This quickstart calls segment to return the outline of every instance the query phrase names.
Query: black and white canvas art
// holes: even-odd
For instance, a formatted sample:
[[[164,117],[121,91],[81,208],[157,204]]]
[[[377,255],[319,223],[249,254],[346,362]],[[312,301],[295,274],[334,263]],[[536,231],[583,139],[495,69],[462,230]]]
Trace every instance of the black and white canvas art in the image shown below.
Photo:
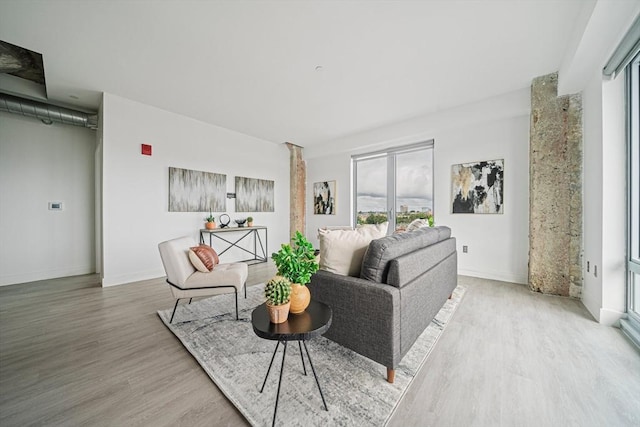
[[[314,202],[314,214],[335,215],[336,213],[335,209],[336,181],[315,182],[313,186]]]
[[[226,175],[222,174],[169,167],[169,212],[222,212],[226,211]]]
[[[235,177],[236,207],[236,212],[274,212],[274,181],[270,180],[257,179],[244,177]]]
[[[452,165],[452,213],[473,213],[480,214],[503,213],[504,160],[494,160]]]

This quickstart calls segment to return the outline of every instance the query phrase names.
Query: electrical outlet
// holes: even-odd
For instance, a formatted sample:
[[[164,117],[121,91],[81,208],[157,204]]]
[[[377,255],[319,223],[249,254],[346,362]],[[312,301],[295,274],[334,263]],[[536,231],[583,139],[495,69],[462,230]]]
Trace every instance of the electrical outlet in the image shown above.
[[[587,272],[590,272],[590,263],[588,260],[587,263],[586,268]]]
[[[594,265],[594,276],[597,277],[597,265]]]
[[[468,253],[468,247],[467,245],[463,245],[463,253]]]

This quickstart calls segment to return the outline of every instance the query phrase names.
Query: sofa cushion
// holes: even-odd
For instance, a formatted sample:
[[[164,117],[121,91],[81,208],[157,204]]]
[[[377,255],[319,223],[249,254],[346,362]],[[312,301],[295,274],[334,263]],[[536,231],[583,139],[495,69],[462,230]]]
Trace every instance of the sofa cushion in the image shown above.
[[[372,240],[385,236],[387,231],[388,223],[386,222],[381,224],[360,226],[354,230],[336,229],[318,229],[318,235],[320,246],[320,269],[342,275],[346,275],[357,277],[360,272],[363,257],[368,245]]]
[[[189,253],[189,258],[194,267],[200,272],[209,272],[213,270],[215,266],[219,263],[219,259],[217,254],[214,249],[207,245],[201,244],[201,245],[190,248]]]
[[[440,226],[438,227],[424,227],[417,230],[403,233],[398,233],[375,240],[371,241],[365,253],[362,263],[362,267],[360,275],[361,278],[379,283],[387,283],[387,276],[389,268],[389,261],[398,257],[409,253],[421,248],[426,247],[450,237],[451,231],[449,227]]]

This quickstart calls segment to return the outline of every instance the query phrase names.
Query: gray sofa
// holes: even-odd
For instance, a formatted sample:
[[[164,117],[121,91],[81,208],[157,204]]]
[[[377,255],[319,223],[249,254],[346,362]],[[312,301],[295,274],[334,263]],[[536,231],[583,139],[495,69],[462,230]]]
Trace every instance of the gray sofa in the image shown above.
[[[451,229],[442,227],[422,228],[415,231],[395,234],[374,240],[369,244],[363,259],[360,277],[344,276],[321,270],[314,274],[308,286],[313,299],[328,304],[333,310],[332,325],[324,336],[387,367],[387,381],[393,382],[396,367],[450,296],[457,285],[457,255],[455,238],[451,238]]]

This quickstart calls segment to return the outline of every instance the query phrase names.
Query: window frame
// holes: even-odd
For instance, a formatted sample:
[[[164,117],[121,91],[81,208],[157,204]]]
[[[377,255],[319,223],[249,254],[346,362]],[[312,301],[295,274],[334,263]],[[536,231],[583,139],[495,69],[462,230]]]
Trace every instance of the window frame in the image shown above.
[[[430,139],[425,141],[359,154],[351,155],[352,173],[352,225],[356,228],[358,219],[358,198],[357,194],[358,186],[358,162],[380,158],[387,158],[387,171],[386,214],[390,225],[387,232],[389,235],[395,231],[397,217],[396,206],[396,155],[431,149],[432,158],[431,172],[432,176],[432,191],[433,201],[432,212],[435,212],[435,175],[434,171],[435,157],[435,139]]]

